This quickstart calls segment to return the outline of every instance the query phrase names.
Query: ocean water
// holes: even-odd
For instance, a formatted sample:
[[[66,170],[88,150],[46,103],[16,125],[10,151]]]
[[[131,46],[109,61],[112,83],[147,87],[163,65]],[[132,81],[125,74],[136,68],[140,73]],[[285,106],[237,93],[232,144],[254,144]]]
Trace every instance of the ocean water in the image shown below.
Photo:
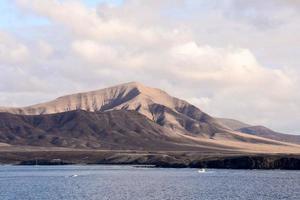
[[[0,200],[45,200],[49,199],[58,200],[85,200],[89,199],[106,200],[148,200],[153,199],[162,200],[166,199],[175,200],[182,200],[186,199],[193,200],[275,200],[279,199],[296,200],[300,200],[300,171],[264,170],[223,170],[209,169],[203,173],[199,173],[197,169],[172,169],[150,168],[137,168],[133,166],[112,166],[95,165],[91,166],[0,166]]]

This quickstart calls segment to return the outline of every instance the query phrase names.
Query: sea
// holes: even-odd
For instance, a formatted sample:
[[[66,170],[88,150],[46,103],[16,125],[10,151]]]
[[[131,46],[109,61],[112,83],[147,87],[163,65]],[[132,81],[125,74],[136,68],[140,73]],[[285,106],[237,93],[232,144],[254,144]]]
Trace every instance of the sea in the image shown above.
[[[92,165],[32,166],[22,166],[2,165],[0,168],[0,199],[5,200],[114,200],[223,200],[300,200],[300,171],[270,170],[237,170],[207,169],[203,170],[187,168],[180,169],[172,168],[154,168],[146,166]]]

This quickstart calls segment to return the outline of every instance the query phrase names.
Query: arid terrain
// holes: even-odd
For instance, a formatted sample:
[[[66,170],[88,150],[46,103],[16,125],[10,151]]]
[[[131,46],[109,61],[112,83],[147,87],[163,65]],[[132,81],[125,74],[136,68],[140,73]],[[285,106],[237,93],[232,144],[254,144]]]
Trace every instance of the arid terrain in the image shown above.
[[[251,164],[253,168],[288,168],[289,162],[293,163],[291,168],[300,168],[299,159],[300,151],[299,136],[280,134],[265,128],[253,126],[234,120],[215,118],[205,113],[198,108],[183,100],[171,96],[159,89],[151,88],[135,82],[124,84],[91,92],[74,94],[60,97],[52,101],[31,106],[19,108],[0,107],[0,139],[1,163],[32,164],[36,162],[52,164],[53,159],[62,163],[99,163],[150,164],[168,166],[213,166],[204,162],[208,160],[223,160],[218,166],[233,167],[234,159]],[[192,163],[198,161],[198,165]]]

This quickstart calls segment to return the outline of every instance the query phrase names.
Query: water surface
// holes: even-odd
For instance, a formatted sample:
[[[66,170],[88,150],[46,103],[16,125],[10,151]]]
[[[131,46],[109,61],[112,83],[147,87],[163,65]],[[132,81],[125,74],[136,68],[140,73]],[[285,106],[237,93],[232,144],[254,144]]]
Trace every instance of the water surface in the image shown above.
[[[60,200],[94,199],[129,200],[146,200],[155,199],[160,200],[165,199],[180,200],[184,199],[223,200],[240,200],[244,199],[255,200],[274,200],[279,199],[296,200],[300,200],[300,171],[264,170],[218,170],[212,169],[208,170],[204,173],[200,173],[195,169],[172,169],[150,168],[136,168],[132,166],[108,166],[95,165],[91,166],[0,166],[0,200],[43,200],[47,199]]]

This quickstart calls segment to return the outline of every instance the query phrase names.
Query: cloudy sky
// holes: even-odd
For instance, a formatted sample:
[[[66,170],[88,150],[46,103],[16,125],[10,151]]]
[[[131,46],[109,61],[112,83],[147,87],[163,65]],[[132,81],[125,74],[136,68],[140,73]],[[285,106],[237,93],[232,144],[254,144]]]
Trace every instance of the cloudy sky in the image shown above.
[[[125,82],[136,81],[165,90],[172,95],[185,99],[211,115],[238,119],[253,124],[262,124],[276,130],[300,135],[300,1],[296,0],[165,0],[57,0],[0,0],[0,106],[22,106],[49,100],[64,94],[97,89]]]

